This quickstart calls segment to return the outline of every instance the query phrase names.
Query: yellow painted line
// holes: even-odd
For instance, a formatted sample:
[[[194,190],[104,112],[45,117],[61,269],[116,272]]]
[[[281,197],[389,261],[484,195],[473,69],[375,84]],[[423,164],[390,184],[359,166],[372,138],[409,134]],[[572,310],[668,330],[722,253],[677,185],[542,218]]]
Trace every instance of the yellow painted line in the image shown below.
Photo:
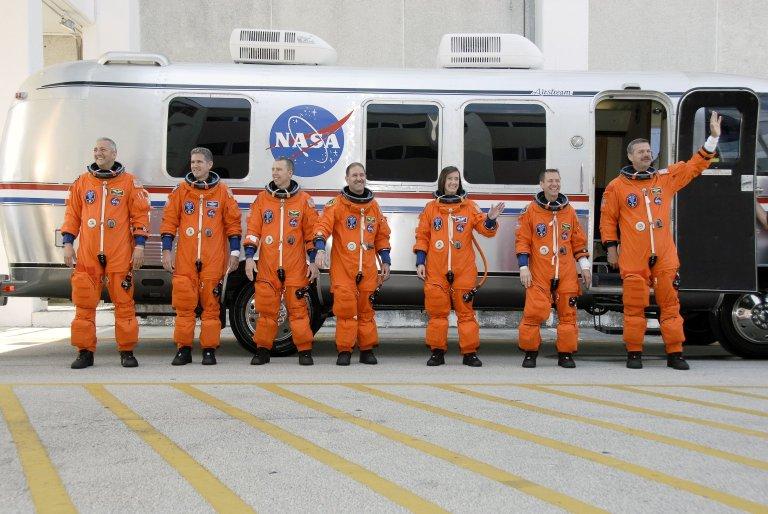
[[[687,386],[694,389],[699,389],[711,391],[716,392],[720,392],[745,397],[759,399],[768,400],[768,395],[764,395],[743,391],[734,390],[734,387],[716,386]]]
[[[379,476],[367,469],[275,425],[259,418],[252,414],[231,405],[193,386],[186,384],[174,384],[175,388],[208,405],[213,407],[290,446],[304,454],[328,466],[366,486],[395,503],[413,512],[424,512],[433,513],[446,511],[437,505],[426,500],[390,481]]]
[[[18,453],[20,462],[26,478],[32,501],[36,511],[40,513],[73,513],[77,512],[46,450],[34,429],[23,407],[10,386],[1,385],[0,390],[0,409],[7,425]]]
[[[171,440],[160,432],[105,389],[103,385],[91,384],[85,387],[102,405],[113,413],[129,428],[134,432],[195,488],[200,495],[218,512],[255,512],[253,508],[248,505],[237,495],[220,481],[204,467]]]
[[[741,434],[756,437],[763,439],[768,439],[768,432],[764,432],[726,423],[708,420],[647,408],[635,406],[613,401],[595,398],[585,395],[549,388],[549,386],[533,385],[521,385],[521,387],[553,395],[619,409],[667,419],[671,419]]]
[[[677,396],[669,394],[623,385],[614,385],[609,388],[648,396],[676,401],[696,405],[733,412],[740,413],[762,417],[768,417],[768,412],[738,407],[720,403]]]
[[[340,420],[354,424],[362,428],[376,433],[391,440],[405,445],[442,460],[513,488],[570,512],[607,512],[603,510],[546,487],[540,485],[491,465],[426,441],[398,431],[366,419],[361,418],[298,394],[276,385],[261,385],[260,387],[270,392]]]
[[[580,458],[588,460],[680,490],[686,491],[737,509],[764,514],[768,508],[768,505],[755,502],[701,485],[695,482],[666,474],[662,472],[570,444],[490,421],[469,416],[390,393],[362,385],[349,385],[350,388],[431,413],[458,420],[471,425],[494,431]]]
[[[768,471],[768,462],[716,449],[703,445],[684,440],[663,435],[610,422],[567,413],[493,395],[447,384],[434,386],[434,387],[524,410],[590,425],[627,434],[631,436],[653,441],[688,450],[766,471]]]

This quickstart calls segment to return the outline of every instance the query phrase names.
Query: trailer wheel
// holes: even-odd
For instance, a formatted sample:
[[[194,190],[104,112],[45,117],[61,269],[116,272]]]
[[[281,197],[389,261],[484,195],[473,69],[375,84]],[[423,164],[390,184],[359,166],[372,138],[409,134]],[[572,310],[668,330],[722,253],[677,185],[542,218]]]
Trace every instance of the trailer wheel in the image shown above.
[[[234,300],[229,310],[230,324],[234,334],[240,346],[252,353],[256,353],[256,346],[252,338],[255,328],[258,315],[255,309],[254,298],[254,288],[252,282],[246,281],[234,296]],[[274,356],[289,356],[297,351],[293,341],[285,304],[281,303],[278,315],[278,329],[271,353]],[[314,334],[318,331],[324,321],[320,314],[318,306],[317,292],[313,286],[305,298],[307,302],[311,328]]]
[[[685,338],[685,345],[696,346],[703,346],[711,344],[717,340],[717,336],[713,331],[710,318],[712,316],[710,312],[692,312],[684,315],[684,322],[683,326]]]
[[[730,295],[726,297],[719,312],[719,318],[721,333],[720,344],[728,351],[743,358],[756,359],[768,358],[768,298],[763,294],[745,294],[743,295]]]

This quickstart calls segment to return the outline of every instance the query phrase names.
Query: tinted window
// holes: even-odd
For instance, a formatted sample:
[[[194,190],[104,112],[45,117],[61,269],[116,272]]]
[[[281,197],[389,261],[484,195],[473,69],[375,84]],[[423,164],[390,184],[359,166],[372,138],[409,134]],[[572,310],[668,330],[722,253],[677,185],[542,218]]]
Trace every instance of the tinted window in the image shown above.
[[[695,148],[692,149],[692,153],[696,152],[710,134],[709,122],[712,111],[716,111],[722,117],[721,128],[721,135],[719,139],[716,154],[723,162],[733,161],[738,160],[740,153],[740,144],[742,115],[738,110],[732,107],[725,107],[721,108],[715,107],[702,107],[697,110],[695,117],[694,140],[693,138]]]
[[[756,152],[756,168],[759,175],[768,175],[768,94],[759,94],[761,108],[758,123],[758,128]]]
[[[411,182],[433,182],[437,179],[438,173],[439,111],[436,105],[406,105],[372,104],[367,107],[366,169],[368,180]]]
[[[538,105],[469,104],[464,111],[464,176],[469,183],[490,184],[538,184],[538,174],[545,168],[546,152],[546,128],[545,109]]]
[[[172,177],[183,177],[189,170],[190,150],[199,146],[208,148],[213,154],[214,165],[213,170],[223,178],[239,179],[248,175],[251,102],[245,99],[236,98],[179,97],[172,100],[169,105],[167,135],[166,165],[167,171]]]

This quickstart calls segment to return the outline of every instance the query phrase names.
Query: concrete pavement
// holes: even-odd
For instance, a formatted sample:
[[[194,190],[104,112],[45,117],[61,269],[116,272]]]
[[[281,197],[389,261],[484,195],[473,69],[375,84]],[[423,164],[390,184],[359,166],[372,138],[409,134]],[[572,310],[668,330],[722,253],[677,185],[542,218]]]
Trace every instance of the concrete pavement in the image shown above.
[[[262,512],[414,512],[695,511],[768,511],[768,383],[764,361],[745,361],[728,355],[717,345],[687,349],[693,370],[681,373],[666,368],[659,338],[650,338],[644,371],[625,370],[623,349],[615,337],[584,329],[575,371],[557,368],[551,330],[544,330],[545,347],[536,370],[521,369],[515,331],[483,330],[482,369],[462,367],[454,339],[445,366],[427,369],[421,329],[388,329],[382,332],[378,366],[362,366],[355,357],[350,368],[336,367],[332,328],[318,334],[314,367],[298,367],[295,356],[274,359],[264,367],[249,366],[250,356],[226,334],[217,366],[203,367],[196,347],[193,364],[174,369],[170,327],[143,327],[138,369],[121,369],[109,328],[99,330],[100,344],[94,368],[78,371],[67,368],[75,353],[61,329],[15,329],[0,331],[0,511],[165,512],[255,511]]]

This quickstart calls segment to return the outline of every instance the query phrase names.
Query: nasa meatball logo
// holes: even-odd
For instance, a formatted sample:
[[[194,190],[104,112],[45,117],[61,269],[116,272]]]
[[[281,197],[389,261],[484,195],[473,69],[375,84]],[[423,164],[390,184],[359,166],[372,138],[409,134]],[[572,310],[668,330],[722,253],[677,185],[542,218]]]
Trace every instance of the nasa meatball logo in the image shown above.
[[[269,140],[271,153],[275,159],[286,157],[292,159],[295,164],[295,175],[303,177],[310,177],[319,175],[331,169],[341,157],[344,147],[344,135],[343,126],[350,117],[353,110],[340,119],[324,108],[313,105],[299,105],[288,109],[278,116],[270,131]]]

